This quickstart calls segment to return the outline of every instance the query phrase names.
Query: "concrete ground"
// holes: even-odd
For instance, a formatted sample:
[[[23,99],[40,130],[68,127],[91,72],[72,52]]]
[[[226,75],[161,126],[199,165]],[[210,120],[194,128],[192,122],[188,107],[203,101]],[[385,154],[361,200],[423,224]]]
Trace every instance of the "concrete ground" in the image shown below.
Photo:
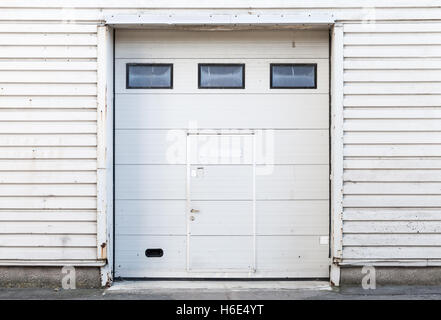
[[[273,281],[247,282],[233,281],[229,282],[219,281],[125,281],[116,283],[109,289],[74,289],[68,290],[54,289],[22,288],[18,289],[10,288],[0,289],[0,299],[41,300],[51,299],[98,300],[203,300],[211,299],[218,300],[318,300],[361,300],[370,299],[389,300],[393,299],[416,300],[436,300],[441,299],[441,286],[388,286],[378,287],[374,290],[365,290],[360,287],[348,287],[332,288],[325,282],[299,281]]]

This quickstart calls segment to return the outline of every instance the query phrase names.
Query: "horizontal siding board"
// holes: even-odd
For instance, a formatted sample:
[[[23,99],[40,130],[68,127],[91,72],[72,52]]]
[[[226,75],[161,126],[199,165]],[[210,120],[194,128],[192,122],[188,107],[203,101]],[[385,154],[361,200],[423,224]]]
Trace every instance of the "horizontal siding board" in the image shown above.
[[[412,195],[408,194],[390,195],[365,195],[367,194],[359,195],[352,195],[344,194],[343,205],[345,207],[393,207],[397,208],[424,207],[441,207],[441,195]]]
[[[97,83],[97,78],[96,71],[74,71],[66,70],[48,71],[46,70],[42,71],[32,70],[16,71],[18,70],[10,71],[2,71],[0,65],[0,83],[44,83],[48,84],[61,83]]]
[[[97,45],[97,38],[96,33],[78,34],[72,33],[68,34],[56,33],[57,34],[49,33],[0,33],[0,45],[5,46],[39,46],[43,45],[50,46],[59,46],[63,45],[74,46],[82,46]]]
[[[73,185],[69,184],[57,184],[53,185],[47,184],[34,184],[30,185],[24,184],[0,184],[0,196],[68,196],[96,196],[96,190],[97,188],[95,184],[77,184]]]
[[[53,172],[62,171],[96,171],[97,167],[96,159],[16,159],[10,160],[0,159],[0,171],[55,171]]]
[[[357,119],[349,119],[344,121],[344,131],[427,131],[440,131],[441,125],[441,119],[414,119],[410,120],[406,119],[367,119],[363,120]]]
[[[50,171],[36,171],[29,175],[29,172],[21,171],[3,171],[0,176],[0,183],[26,183],[38,184],[45,183],[96,183],[96,171],[54,171]]]
[[[0,234],[96,234],[96,222],[73,222],[67,223],[63,221],[46,221],[48,222],[40,221],[21,222],[11,221],[3,221],[0,225]]]
[[[20,260],[65,260],[69,259],[76,260],[96,260],[97,256],[96,254],[97,252],[96,247],[82,248],[69,248],[43,247],[39,248],[29,247],[22,247],[18,248],[14,247],[0,247],[0,257],[5,260],[9,259]]]
[[[441,94],[441,83],[432,82],[418,83],[420,82],[406,83],[392,83],[388,82],[378,83],[372,82],[366,83],[362,83],[355,82],[351,83],[346,83],[344,87],[344,93],[347,94]]]
[[[45,59],[53,58],[63,59],[72,58],[97,58],[97,50],[96,46],[39,46],[32,46],[28,48],[24,46],[4,46],[0,47],[0,58],[4,59],[31,58],[47,58]]]
[[[422,144],[437,144],[441,143],[441,132],[429,132],[431,133],[423,132],[357,132],[347,131],[344,135],[344,141],[346,146],[354,144],[366,145],[377,144],[392,144],[397,146],[411,144],[415,145]],[[405,111],[403,110],[400,112],[405,113]]]
[[[34,235],[30,236],[21,234],[19,235],[0,235],[0,248],[5,247],[17,248],[24,247],[61,247],[65,248],[76,247],[94,247],[96,244],[96,235],[71,235],[67,234],[59,235]]]
[[[366,145],[360,144],[362,145],[346,145],[344,149],[344,156],[359,157],[381,157],[385,156],[392,157],[441,157],[441,144],[425,145],[408,144],[404,145],[399,145],[395,144],[389,145],[380,145],[372,144]]]
[[[387,159],[375,159],[377,158],[370,159],[346,158],[344,161],[344,168],[347,169],[441,169],[441,159],[418,159],[420,158],[408,159],[404,158],[404,159],[397,158]]]
[[[438,247],[434,246],[428,247],[420,247],[416,246],[405,247],[401,246],[386,247],[388,246],[380,247],[345,247],[343,250],[343,255],[348,259],[382,259],[386,260],[397,259],[437,259],[441,258],[441,252]]]
[[[347,45],[415,45],[437,45],[441,44],[440,34],[441,36],[441,30],[437,30],[439,31],[435,31],[417,34],[413,33],[399,33],[399,34],[392,32],[372,33],[370,32],[346,33],[344,39],[344,44]]]
[[[0,121],[68,121],[97,121],[97,115],[96,110],[93,109],[89,110],[70,110],[62,109],[58,110],[48,109],[15,109],[1,110],[0,108]]]
[[[56,222],[58,221],[68,223],[77,221],[82,222],[96,222],[96,210],[33,210],[35,209],[27,210],[6,210],[2,209],[0,212],[0,221],[19,222],[34,222],[43,221]]]
[[[344,62],[344,68],[346,72],[354,70],[360,71],[363,70],[374,70],[376,73],[380,70],[394,70],[398,71],[413,70],[426,70],[432,73],[436,73],[437,71],[441,69],[441,58],[393,58],[385,59],[377,58],[373,59],[353,58],[346,58]],[[412,27],[415,27],[415,24],[411,24]]]
[[[435,107],[439,106],[439,102],[441,98],[441,95],[386,95],[371,95],[367,94],[357,95],[353,95],[345,94],[344,101],[344,106],[347,107]]]
[[[8,108],[6,109],[15,108],[44,108],[65,109],[63,108],[71,109],[75,108],[82,109],[92,109],[97,107],[97,102],[96,97],[92,96],[71,96],[67,97],[53,96],[38,96],[34,95],[20,96],[6,96],[0,95],[0,109]]]
[[[353,234],[348,234],[343,236],[343,246],[350,246],[354,247],[358,246],[362,247],[371,246],[381,247],[386,246],[412,246],[441,246],[441,234],[374,234],[370,235],[362,234],[357,235]]]
[[[350,170],[346,169],[344,173],[344,181],[349,181],[372,182],[372,181],[383,182],[441,182],[441,170],[426,170],[422,169],[404,170],[385,170],[381,169],[371,170],[356,170],[358,169]]]
[[[416,57],[424,58],[441,57],[441,45],[421,46],[405,45],[395,46],[391,45],[377,46],[359,45],[361,46],[345,46],[344,53],[344,57],[379,58],[393,58]]]
[[[97,62],[91,61],[73,61],[65,59],[64,61],[53,61],[49,60],[43,61],[32,61],[27,60],[9,61],[0,61],[0,70],[3,71],[97,71]],[[1,29],[2,24],[0,24]]]
[[[343,217],[345,221],[365,221],[367,222],[375,220],[376,221],[439,221],[441,217],[441,211],[437,208],[346,208],[343,213]]]
[[[95,134],[21,134],[17,135],[9,134],[0,134],[0,147],[7,146],[14,146],[18,147],[25,146],[89,146],[97,146],[97,139]]]
[[[441,233],[441,221],[436,221],[345,221],[344,224],[345,233],[350,234],[409,234],[432,233]]]
[[[56,197],[52,196],[44,197],[15,196],[13,197],[0,197],[0,207],[6,209],[96,209],[97,203],[96,197],[86,197],[82,196],[74,197]]]
[[[344,81],[347,82],[369,82],[367,83],[379,82],[380,85],[386,82],[395,82],[399,83],[408,82],[426,82],[439,83],[441,78],[441,69],[437,70],[422,69],[412,70],[373,70],[346,70],[344,74]],[[401,64],[405,64],[404,60]],[[434,67],[432,63],[432,69]]]
[[[40,134],[73,133],[97,133],[97,125],[95,121],[70,122],[68,121],[63,122],[47,121],[29,122],[31,121],[15,121],[13,122],[0,122],[0,134],[18,134],[35,133]]]
[[[48,96],[46,95],[65,96],[70,96],[74,95],[85,96],[95,96],[97,93],[97,89],[96,84],[82,83],[68,84],[64,83],[60,83],[48,85],[36,83],[0,83],[0,95],[25,96],[29,95],[33,96],[37,95]]]
[[[29,147],[0,147],[0,158],[5,159],[50,159],[52,158],[57,159],[61,159],[65,158],[70,159],[91,159],[96,158],[97,154],[96,147],[51,147]]]
[[[426,182],[418,183],[393,183],[361,182],[346,182],[344,185],[344,191],[345,195],[351,195],[355,194],[360,195],[365,195],[374,194],[378,195],[382,194],[411,195],[419,194],[426,195],[441,195],[441,183],[430,183]]]

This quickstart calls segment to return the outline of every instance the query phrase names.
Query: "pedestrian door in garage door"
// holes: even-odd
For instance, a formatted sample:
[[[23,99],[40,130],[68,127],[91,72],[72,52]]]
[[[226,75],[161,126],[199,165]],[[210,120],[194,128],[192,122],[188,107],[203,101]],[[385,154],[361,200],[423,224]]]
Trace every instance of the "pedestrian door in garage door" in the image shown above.
[[[254,134],[229,133],[208,133],[187,134],[187,206],[188,254],[187,265],[188,271],[235,272],[235,271],[250,272],[255,272],[255,237],[256,233],[255,218],[255,177]]]

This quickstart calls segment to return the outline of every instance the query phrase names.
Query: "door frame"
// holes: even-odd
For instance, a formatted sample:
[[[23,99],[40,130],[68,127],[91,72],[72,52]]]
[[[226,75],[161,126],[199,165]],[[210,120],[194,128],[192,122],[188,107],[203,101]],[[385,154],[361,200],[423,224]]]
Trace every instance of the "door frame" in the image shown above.
[[[101,268],[101,279],[103,285],[111,285],[114,277],[115,264],[114,257],[115,250],[114,241],[115,232],[114,221],[115,212],[114,207],[114,144],[115,94],[114,90],[115,76],[115,63],[114,59],[115,45],[115,29],[120,28],[148,26],[169,29],[188,27],[201,30],[219,27],[235,29],[242,26],[261,29],[266,27],[275,30],[288,26],[307,26],[325,28],[330,31],[330,92],[330,129],[330,214],[330,282],[337,287],[340,283],[340,264],[342,257],[343,163],[343,24],[337,22],[329,15],[311,16],[306,10],[304,14],[277,17],[273,14],[229,14],[217,15],[212,12],[202,15],[175,15],[153,14],[113,15],[106,18],[103,25],[98,26],[98,94],[97,146],[98,151],[97,174],[97,254],[98,260],[103,260],[107,263]]]

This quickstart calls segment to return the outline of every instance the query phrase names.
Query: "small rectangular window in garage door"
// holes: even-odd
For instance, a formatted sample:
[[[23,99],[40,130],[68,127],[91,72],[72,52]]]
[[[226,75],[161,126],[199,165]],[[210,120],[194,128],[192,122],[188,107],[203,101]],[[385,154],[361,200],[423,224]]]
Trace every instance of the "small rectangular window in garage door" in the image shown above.
[[[201,89],[245,89],[245,64],[198,64],[198,87]]]
[[[126,89],[173,89],[173,64],[147,64],[128,63],[126,66]]]
[[[317,89],[317,64],[270,64],[270,88],[275,89],[287,89],[291,88],[302,89]]]

